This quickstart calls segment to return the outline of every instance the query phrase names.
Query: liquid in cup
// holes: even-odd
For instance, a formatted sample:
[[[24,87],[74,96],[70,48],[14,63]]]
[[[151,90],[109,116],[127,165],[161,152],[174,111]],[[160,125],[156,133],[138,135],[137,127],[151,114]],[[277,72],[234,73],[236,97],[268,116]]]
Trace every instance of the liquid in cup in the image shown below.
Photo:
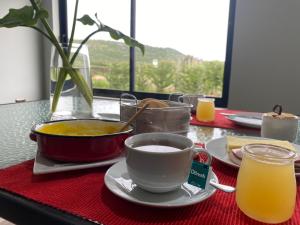
[[[270,223],[280,223],[289,219],[292,215],[294,210],[296,198],[296,184],[294,168],[294,161],[296,154],[289,150],[277,146],[260,144],[251,144],[243,147],[243,159],[238,174],[236,190],[236,202],[241,211],[250,217],[261,222]]]
[[[214,121],[215,117],[215,106],[214,99],[210,98],[199,98],[198,101],[196,113],[196,116],[197,120],[205,122],[209,122]]]

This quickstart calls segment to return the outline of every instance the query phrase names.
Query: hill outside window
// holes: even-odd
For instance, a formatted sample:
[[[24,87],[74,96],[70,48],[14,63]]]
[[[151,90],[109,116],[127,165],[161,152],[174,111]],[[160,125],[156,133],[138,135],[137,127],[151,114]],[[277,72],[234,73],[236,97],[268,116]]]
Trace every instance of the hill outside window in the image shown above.
[[[220,1],[216,0],[191,0],[185,1],[161,0],[103,0],[99,1],[91,0],[80,1],[78,13],[79,17],[86,12],[97,13],[100,20],[145,44],[145,53],[143,57],[138,49],[129,48],[121,42],[112,41],[109,37],[102,34],[96,35],[94,39],[88,42],[91,64],[91,73],[94,89],[94,94],[101,96],[119,97],[122,92],[133,93],[137,98],[153,97],[167,100],[170,93],[196,93],[214,97],[216,101],[216,107],[227,107],[233,34],[233,28],[235,5],[235,0]],[[67,37],[67,29],[71,24],[75,0],[62,0],[60,4],[60,21],[69,21],[61,24],[61,37]],[[75,36],[79,41],[87,32],[83,26],[78,26]]]

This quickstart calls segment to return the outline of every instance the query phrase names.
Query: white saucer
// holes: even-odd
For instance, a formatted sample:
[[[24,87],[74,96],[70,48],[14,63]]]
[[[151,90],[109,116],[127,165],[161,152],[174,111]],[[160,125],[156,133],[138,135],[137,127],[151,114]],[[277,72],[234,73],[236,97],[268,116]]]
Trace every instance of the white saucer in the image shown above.
[[[259,128],[260,130],[262,123],[262,119],[258,117],[251,116],[245,115],[228,115],[227,118],[228,119],[234,122],[239,125],[252,128]]]
[[[124,199],[137,204],[155,207],[167,208],[189,206],[200,202],[210,197],[215,193],[216,189],[209,185],[206,190],[201,189],[191,185],[185,183],[177,190],[165,193],[158,194],[145,191],[136,186],[129,177],[126,166],[125,160],[122,160],[109,168],[105,175],[104,179],[106,187],[116,195]],[[216,175],[212,172],[211,180],[218,183],[218,179]]]
[[[124,154],[121,155],[114,158],[96,162],[88,163],[67,163],[55,161],[47,158],[42,155],[38,149],[37,152],[34,163],[33,170],[33,174],[44,174],[60,172],[67,171],[83,169],[111,165],[124,159]]]

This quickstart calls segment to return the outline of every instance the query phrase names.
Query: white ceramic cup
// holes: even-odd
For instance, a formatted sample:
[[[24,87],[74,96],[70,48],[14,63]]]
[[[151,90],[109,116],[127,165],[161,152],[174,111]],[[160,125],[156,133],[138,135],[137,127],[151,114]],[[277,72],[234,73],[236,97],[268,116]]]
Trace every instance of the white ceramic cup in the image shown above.
[[[298,130],[298,117],[294,115],[286,113],[281,113],[283,114],[279,115],[275,113],[265,113],[264,115],[263,113],[262,121],[261,136],[266,138],[270,138],[282,140],[286,140],[292,142],[296,139],[297,134]]]
[[[205,152],[208,159],[208,165],[211,161],[211,157],[207,151],[195,147],[192,141],[188,138],[180,135],[168,133],[144,133],[142,134],[135,135],[125,140],[126,154],[126,161],[128,173],[133,182],[143,189],[155,193],[161,193],[174,190],[187,181],[193,158],[199,152]],[[166,146],[176,148],[176,151],[162,151],[162,149],[143,150],[137,149],[142,146],[154,146],[152,145]]]
[[[197,94],[185,94],[183,95],[178,97],[178,101],[184,103],[193,105],[192,106],[192,112],[196,112],[196,110],[198,102],[198,98],[203,98],[204,96],[205,95]]]

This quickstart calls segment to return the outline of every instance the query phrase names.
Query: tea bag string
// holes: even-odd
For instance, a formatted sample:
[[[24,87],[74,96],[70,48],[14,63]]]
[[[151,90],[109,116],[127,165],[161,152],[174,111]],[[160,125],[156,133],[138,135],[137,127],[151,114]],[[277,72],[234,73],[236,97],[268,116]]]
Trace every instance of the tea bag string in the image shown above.
[[[279,115],[281,115],[282,111],[282,106],[277,104],[277,106],[276,104],[273,108],[273,112]]]

